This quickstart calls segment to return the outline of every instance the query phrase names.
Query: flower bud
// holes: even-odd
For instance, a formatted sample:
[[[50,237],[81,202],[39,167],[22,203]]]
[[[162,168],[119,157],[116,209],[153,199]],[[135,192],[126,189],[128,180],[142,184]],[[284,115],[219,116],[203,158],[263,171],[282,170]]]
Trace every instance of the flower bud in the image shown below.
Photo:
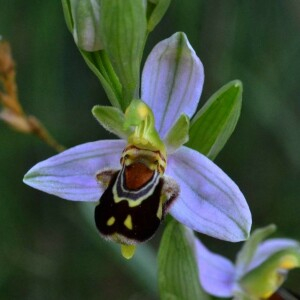
[[[73,22],[73,27],[71,29],[75,42],[80,49],[91,52],[96,51],[103,49],[100,32],[100,0],[70,0],[70,9],[71,15]]]

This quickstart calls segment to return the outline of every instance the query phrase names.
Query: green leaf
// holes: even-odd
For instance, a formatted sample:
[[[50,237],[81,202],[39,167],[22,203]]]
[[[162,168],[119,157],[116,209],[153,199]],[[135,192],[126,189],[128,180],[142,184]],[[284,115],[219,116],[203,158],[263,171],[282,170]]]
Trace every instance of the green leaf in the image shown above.
[[[123,96],[125,104],[122,105],[123,110],[127,107],[132,99],[139,97],[139,86],[140,64],[146,36],[146,10],[143,1],[139,0],[101,0],[101,12],[100,25],[104,47],[107,52],[116,73],[123,87]]]
[[[237,256],[236,265],[237,271],[238,273],[242,273],[247,267],[251,261],[253,257],[260,242],[262,242],[262,241],[276,230],[276,226],[272,224],[270,225],[260,229],[255,230],[251,235],[249,239],[245,242],[242,248],[239,252]]]
[[[105,129],[115,134],[121,138],[126,139],[128,138],[132,131],[130,128],[126,129],[123,126],[125,122],[125,117],[123,113],[120,109],[114,107],[106,106],[94,106],[92,110],[92,112],[94,116]]]
[[[190,136],[188,144],[188,147],[192,148],[202,153],[213,160],[221,150],[231,135],[237,123],[240,114],[242,99],[242,82],[235,80],[230,82],[224,86],[214,94],[210,98],[200,111],[195,116],[192,120],[190,130]]]
[[[62,3],[63,11],[66,23],[69,30],[70,31],[72,32],[73,30],[73,23],[71,11],[70,0],[62,0]]]
[[[114,70],[107,56],[106,51],[102,50],[94,52],[88,52],[83,50],[79,50],[88,66],[97,77],[100,81],[112,105],[118,108],[122,108],[125,110],[124,104],[122,98],[122,88],[118,78],[114,71]]]
[[[182,114],[167,134],[167,135],[164,141],[166,145],[169,154],[174,152],[180,147],[188,141],[189,137],[189,118],[184,114]]]
[[[157,25],[161,20],[165,14],[171,2],[171,0],[160,0],[156,1],[148,1],[147,8],[148,21],[147,28],[148,32],[151,32]]]
[[[165,300],[192,300],[199,299],[204,300],[209,299],[200,286],[194,250],[194,236],[192,230],[188,229],[176,221],[172,219],[168,224],[164,232],[161,242],[158,255],[158,275],[160,295],[160,299]]]

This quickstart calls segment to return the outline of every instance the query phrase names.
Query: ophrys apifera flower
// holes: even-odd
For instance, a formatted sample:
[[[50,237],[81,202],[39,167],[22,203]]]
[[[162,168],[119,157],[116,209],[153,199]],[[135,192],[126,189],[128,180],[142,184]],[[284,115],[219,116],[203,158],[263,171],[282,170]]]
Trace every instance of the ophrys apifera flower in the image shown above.
[[[148,56],[142,75],[141,98],[132,101],[125,113],[117,108],[96,106],[93,110],[94,115],[104,127],[122,138],[121,140],[105,140],[79,145],[37,164],[25,176],[24,181],[30,186],[68,200],[97,202],[101,199],[95,211],[96,223],[100,233],[109,239],[121,243],[126,257],[133,254],[135,244],[147,240],[154,234],[165,214],[169,211],[173,217],[194,230],[228,241],[239,241],[247,238],[251,227],[251,215],[245,198],[235,183],[218,167],[210,160],[200,153],[183,145],[188,139],[189,120],[196,110],[202,90],[204,76],[202,64],[183,33],[177,33],[170,38],[159,43]]]
[[[234,264],[226,258],[210,251],[197,239],[195,242],[196,254],[199,270],[199,277],[202,287],[209,293],[218,297],[234,297],[234,299],[251,300],[269,299],[283,283],[287,276],[289,270],[300,267],[300,243],[294,240],[285,238],[275,238],[262,241],[276,229],[274,225],[269,226],[255,231],[254,232],[238,254],[235,264]]]

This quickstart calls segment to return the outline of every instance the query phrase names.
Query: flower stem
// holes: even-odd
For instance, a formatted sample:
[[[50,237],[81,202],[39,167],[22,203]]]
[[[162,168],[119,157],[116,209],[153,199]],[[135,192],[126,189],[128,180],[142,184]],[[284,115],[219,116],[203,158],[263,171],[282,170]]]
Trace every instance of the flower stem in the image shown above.
[[[65,147],[58,143],[50,134],[40,121],[36,117],[28,115],[25,113],[19,100],[18,94],[18,90],[16,82],[16,76],[15,63],[12,57],[11,48],[8,42],[4,41],[0,41],[0,85],[3,91],[0,91],[0,104],[2,104],[3,108],[0,112],[0,118],[10,126],[20,132],[34,135],[58,152],[64,151]]]

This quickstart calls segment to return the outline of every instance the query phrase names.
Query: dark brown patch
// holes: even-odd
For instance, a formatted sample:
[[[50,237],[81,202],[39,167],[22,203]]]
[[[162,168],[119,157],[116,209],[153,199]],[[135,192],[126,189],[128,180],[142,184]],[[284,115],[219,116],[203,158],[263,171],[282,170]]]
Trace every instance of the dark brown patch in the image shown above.
[[[157,213],[160,203],[160,197],[164,180],[161,178],[153,193],[139,205],[134,207],[129,207],[128,203],[125,199],[115,204],[112,190],[118,174],[117,172],[113,177],[108,187],[101,197],[99,205],[95,209],[95,219],[96,225],[100,233],[108,238],[117,233],[125,237],[129,240],[140,242],[146,241],[153,236],[160,224],[161,220],[157,217]],[[128,229],[124,224],[125,220],[129,214],[132,219],[132,229]],[[112,225],[108,225],[107,222],[111,217],[115,217],[115,221]]]

